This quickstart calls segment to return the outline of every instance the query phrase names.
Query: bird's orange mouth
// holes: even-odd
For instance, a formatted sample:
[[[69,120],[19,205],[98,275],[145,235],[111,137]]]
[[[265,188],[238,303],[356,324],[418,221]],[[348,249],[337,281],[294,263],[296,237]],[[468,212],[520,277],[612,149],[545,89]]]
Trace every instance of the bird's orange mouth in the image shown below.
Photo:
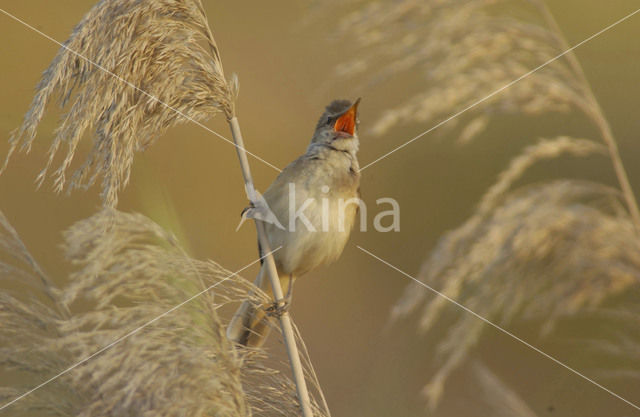
[[[358,99],[346,112],[337,119],[334,125],[334,131],[346,133],[352,137],[355,133],[357,114],[357,109],[360,99]]]

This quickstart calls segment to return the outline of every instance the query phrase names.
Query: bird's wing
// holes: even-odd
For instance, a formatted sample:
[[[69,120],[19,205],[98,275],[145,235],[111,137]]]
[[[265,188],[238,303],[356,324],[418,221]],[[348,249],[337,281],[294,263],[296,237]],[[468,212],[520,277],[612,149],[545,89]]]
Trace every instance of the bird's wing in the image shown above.
[[[303,157],[297,159],[287,166],[277,177],[264,194],[264,198],[271,209],[276,215],[280,222],[284,222],[288,221],[290,184],[295,184],[296,199],[306,198],[307,189],[306,184],[312,172],[309,165],[311,161]]]

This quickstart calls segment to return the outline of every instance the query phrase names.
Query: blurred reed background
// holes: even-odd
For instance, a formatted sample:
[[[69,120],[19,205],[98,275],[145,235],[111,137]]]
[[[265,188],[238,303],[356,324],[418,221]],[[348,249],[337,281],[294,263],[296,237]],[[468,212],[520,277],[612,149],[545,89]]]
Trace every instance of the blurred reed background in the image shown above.
[[[362,196],[373,213],[377,197],[394,197],[401,203],[401,233],[356,232],[351,240],[434,286],[629,399],[639,398],[637,330],[638,242],[620,197],[605,187],[618,187],[611,161],[597,146],[603,143],[591,113],[585,111],[584,85],[563,59],[453,123],[444,126],[363,172]],[[321,108],[332,98],[362,96],[362,166],[561,51],[561,46],[548,31],[528,25],[515,29],[506,20],[486,17],[509,16],[549,29],[543,17],[530,2],[470,2],[391,2],[303,3],[280,1],[263,4],[207,2],[206,9],[228,73],[237,72],[242,85],[238,108],[248,150],[281,167],[304,151]],[[637,415],[634,409],[423,289],[409,284],[407,279],[349,245],[339,263],[301,279],[292,308],[334,415],[384,416],[425,415],[429,403],[437,416],[556,415],[566,416]],[[176,234],[194,259],[211,259],[233,272],[256,258],[254,229],[246,227],[234,233],[245,197],[232,146],[191,123],[173,128],[134,162],[130,185],[120,194],[119,210],[140,212]],[[52,107],[43,121],[30,156],[16,155],[0,179],[1,208],[49,277],[62,287],[72,268],[63,258],[61,233],[77,221],[92,216],[101,204],[97,187],[65,196],[52,193],[49,181],[37,192],[32,182],[43,165],[60,113]],[[640,147],[637,143],[638,120],[638,25],[636,16],[578,49],[576,54],[612,129],[630,180],[638,193]],[[0,134],[7,138],[20,125],[38,79],[58,50],[55,44],[2,15],[3,60]],[[614,3],[567,1],[549,6],[570,45],[580,41],[638,7],[632,0]],[[16,3],[0,0],[1,7],[62,42],[92,5],[81,1]],[[251,159],[258,189],[264,190],[276,175],[274,170]],[[229,138],[223,119],[213,119],[206,125]],[[517,191],[491,187],[500,179]],[[76,153],[84,155],[90,150],[82,141]],[[0,156],[7,153],[6,141],[0,141]],[[534,160],[531,168],[521,174],[518,169]],[[498,177],[512,162],[510,174]],[[283,355],[275,342],[270,351]],[[257,267],[242,273],[252,278]],[[396,320],[387,327],[392,310]]]

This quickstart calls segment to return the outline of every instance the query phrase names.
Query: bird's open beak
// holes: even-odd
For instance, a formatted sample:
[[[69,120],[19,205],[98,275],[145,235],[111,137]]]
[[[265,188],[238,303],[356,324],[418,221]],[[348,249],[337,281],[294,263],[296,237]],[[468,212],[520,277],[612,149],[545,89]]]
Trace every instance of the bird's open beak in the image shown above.
[[[357,109],[360,101],[359,97],[350,108],[342,115],[337,119],[334,125],[334,130],[337,132],[342,132],[354,137],[355,132],[357,116]]]

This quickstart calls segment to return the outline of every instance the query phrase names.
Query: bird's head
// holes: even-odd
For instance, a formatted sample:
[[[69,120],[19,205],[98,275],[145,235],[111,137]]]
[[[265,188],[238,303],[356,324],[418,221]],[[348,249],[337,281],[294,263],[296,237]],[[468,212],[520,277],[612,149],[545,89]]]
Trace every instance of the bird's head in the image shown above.
[[[360,100],[359,98],[354,102],[347,100],[335,100],[328,105],[319,120],[312,139],[312,144],[321,144],[328,145],[340,150],[347,151],[356,152],[358,148],[358,107]]]

